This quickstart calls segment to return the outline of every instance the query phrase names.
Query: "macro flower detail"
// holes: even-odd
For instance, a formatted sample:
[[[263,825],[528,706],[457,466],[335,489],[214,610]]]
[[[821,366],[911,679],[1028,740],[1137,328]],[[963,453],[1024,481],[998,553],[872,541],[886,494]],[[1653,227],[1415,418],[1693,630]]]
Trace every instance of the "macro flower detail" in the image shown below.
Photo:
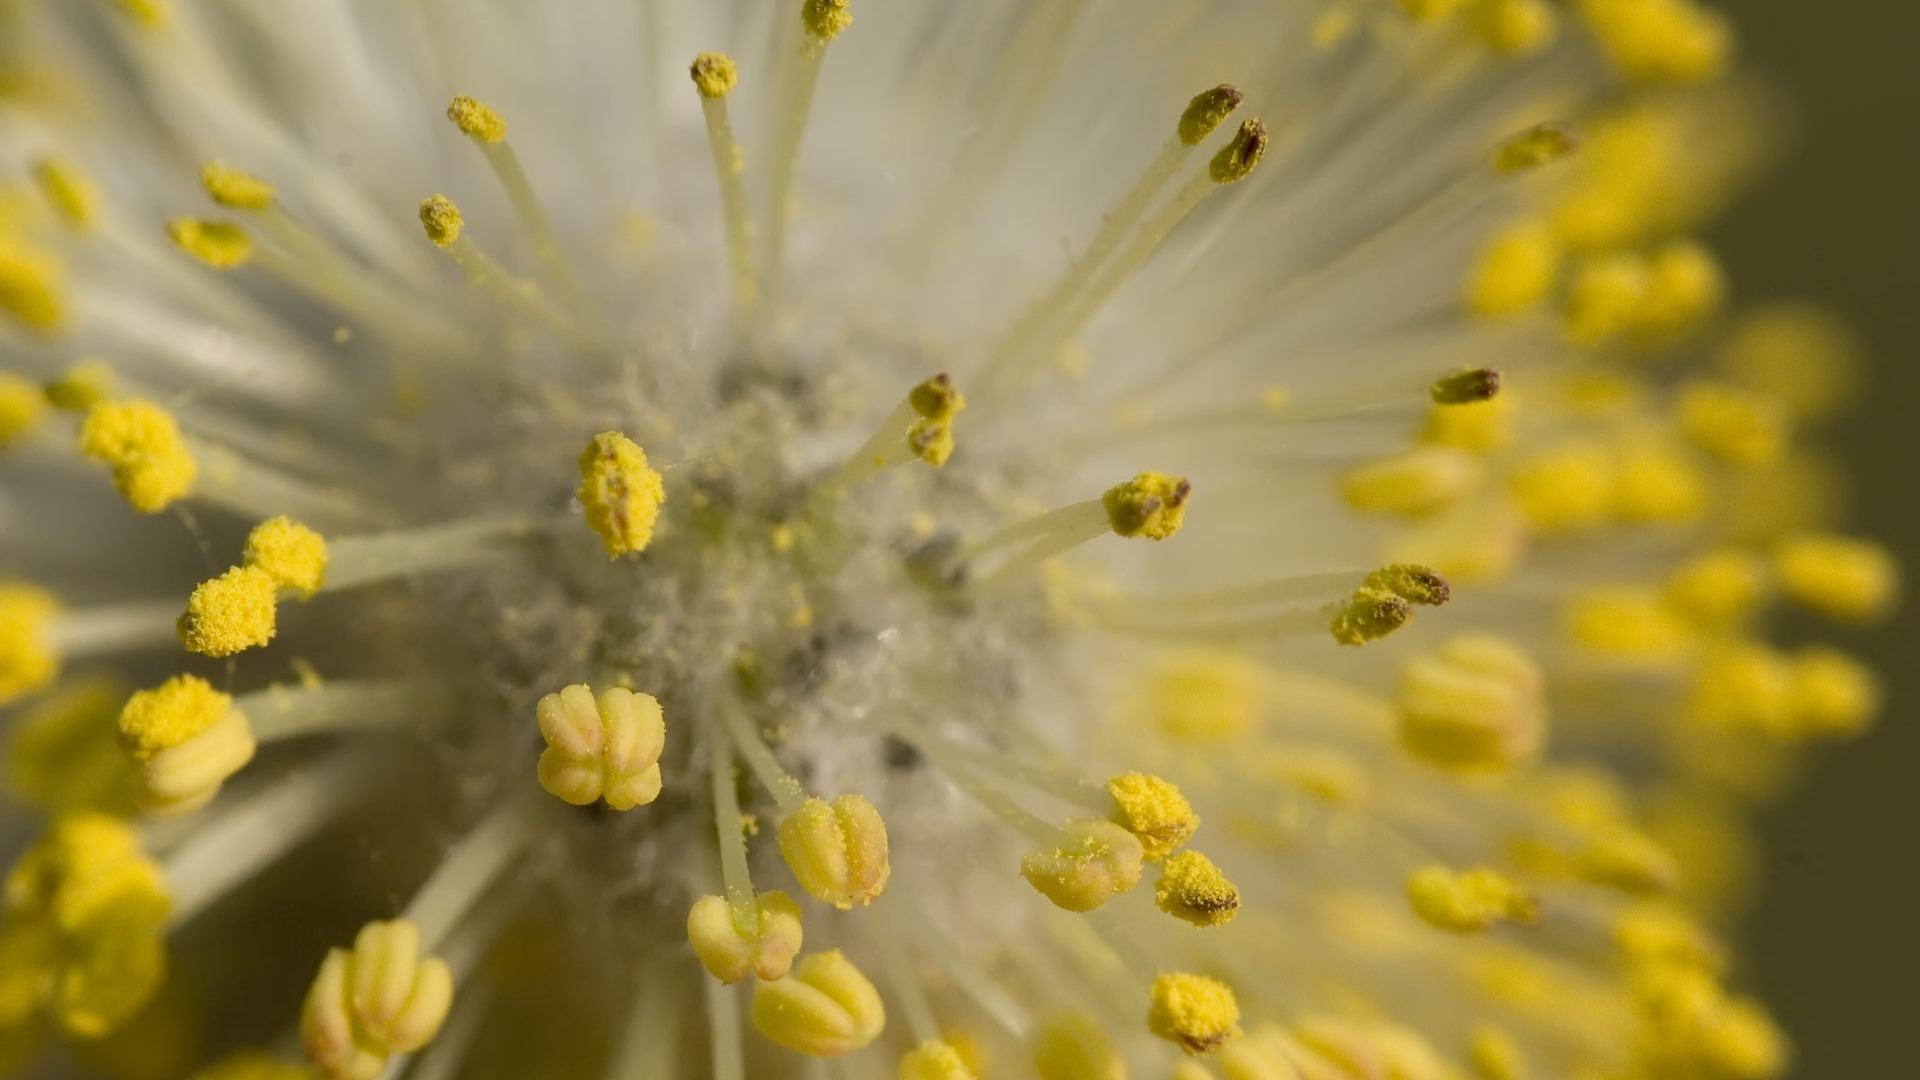
[[[1115,0],[257,4],[206,0],[0,0],[0,562],[0,705],[14,862],[0,919],[0,1074],[215,1079],[834,1077],[1246,1080],[1778,1080],[1792,1057],[1735,950],[1750,814],[1811,747],[1870,729],[1884,698],[1875,671],[1818,633],[1881,622],[1899,607],[1902,568],[1837,515],[1821,439],[1859,379],[1847,335],[1818,312],[1751,305],[1700,234],[1766,156],[1770,107],[1736,78],[1731,22],[1700,0]]]

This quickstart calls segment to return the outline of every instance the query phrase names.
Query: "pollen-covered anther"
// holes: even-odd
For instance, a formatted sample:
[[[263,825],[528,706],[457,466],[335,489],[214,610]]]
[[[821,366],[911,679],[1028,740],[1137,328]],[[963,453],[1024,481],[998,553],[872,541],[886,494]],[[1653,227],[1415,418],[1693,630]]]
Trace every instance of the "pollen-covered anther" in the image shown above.
[[[1215,184],[1224,185],[1239,182],[1251,174],[1265,153],[1269,140],[1268,134],[1262,121],[1256,118],[1243,122],[1229,143],[1218,152],[1209,163],[1209,176]]]
[[[802,7],[803,26],[808,34],[824,41],[832,41],[852,25],[854,20],[850,10],[850,0],[805,0]]]
[[[239,566],[196,586],[176,624],[179,638],[188,651],[211,657],[225,657],[269,643],[276,633],[278,588],[272,575],[257,566]]]
[[[644,451],[622,433],[607,431],[594,436],[577,460],[582,481],[576,493],[582,504],[587,524],[601,539],[610,558],[644,550],[649,545],[666,494],[661,475],[650,467]]]
[[[1331,635],[1341,645],[1360,646],[1387,636],[1411,621],[1413,605],[1434,606],[1445,604],[1451,597],[1450,585],[1439,574],[1427,567],[1414,564],[1393,564],[1370,573],[1361,586],[1336,611],[1329,625]]]
[[[250,762],[257,745],[249,722],[242,711],[233,707],[232,699],[195,675],[178,675],[155,688],[132,693],[119,714],[120,742],[141,766],[141,802],[146,809],[161,815],[185,814],[204,805],[216,795],[225,781]]]
[[[62,608],[54,594],[35,586],[16,582],[0,581],[0,707],[52,683],[60,670],[60,656],[47,634],[51,622]]]
[[[0,372],[0,450],[20,439],[37,427],[45,412],[47,403],[40,388],[28,379],[6,372]]]
[[[1182,846],[1198,829],[1201,820],[1175,784],[1160,777],[1138,772],[1130,772],[1111,777],[1106,788],[1116,807],[1112,819],[1139,840],[1146,861],[1157,862]]]
[[[784,859],[801,886],[813,897],[842,910],[870,903],[882,893],[891,873],[887,832],[884,822],[870,800],[855,794],[843,794],[830,802],[812,797],[780,823],[777,840]]]
[[[1039,892],[1064,910],[1079,912],[1095,910],[1116,895],[1131,890],[1140,880],[1143,854],[1141,842],[1122,826],[1098,818],[1069,821],[1061,827],[1073,839],[1056,847],[1036,849],[1022,856],[1021,875]]]
[[[1457,872],[1443,866],[1434,865],[1418,869],[1407,880],[1408,901],[1422,921],[1439,929],[1461,934],[1483,932],[1501,921],[1532,923],[1539,918],[1539,903],[1533,895],[1506,876],[1490,869],[1480,868]]]
[[[167,223],[168,235],[179,249],[213,270],[228,270],[240,268],[249,262],[253,254],[252,236],[243,228],[234,223],[175,217]]]
[[[732,59],[724,54],[704,52],[696,56],[690,67],[690,75],[700,96],[708,100],[725,98],[738,83],[738,71]]]
[[[1898,605],[1902,586],[1900,565],[1884,546],[1870,541],[1833,534],[1811,533],[1786,538],[1774,551],[1773,566],[1782,591],[1793,600],[1826,616],[1850,622],[1873,622],[1889,616]]]
[[[817,1057],[839,1057],[870,1045],[885,1029],[886,1017],[883,1001],[872,983],[838,950],[803,957],[785,978],[757,983],[750,1016],[755,1029],[770,1040],[791,1051]]]
[[[34,162],[32,169],[33,178],[43,197],[65,224],[77,232],[89,233],[98,225],[101,200],[98,189],[91,178],[74,163],[60,157],[46,157]]]
[[[437,194],[421,201],[418,211],[418,216],[427,237],[436,247],[448,248],[458,241],[464,226],[463,218],[457,205],[444,195]]]
[[[243,566],[257,568],[268,574],[278,588],[297,594],[302,599],[309,599],[323,586],[328,558],[326,541],[319,533],[284,516],[279,516],[263,522],[250,531],[244,549]]]
[[[1542,123],[1509,138],[1500,146],[1494,156],[1494,167],[1497,172],[1509,175],[1529,172],[1566,157],[1577,149],[1579,139],[1571,127],[1557,123]]]
[[[117,1028],[143,1006],[162,981],[165,969],[163,931],[172,903],[161,868],[144,851],[134,827],[106,814],[84,813],[59,819],[17,860],[6,876],[4,921],[0,923],[0,947],[6,948],[5,1001],[9,1015],[30,1023],[35,1012],[46,1014],[68,1034],[96,1040]]]
[[[1402,669],[1396,701],[1399,745],[1412,756],[1433,766],[1462,771],[1505,771],[1529,763],[1537,757],[1545,741],[1547,722],[1544,676],[1538,664],[1520,647],[1496,637],[1480,635],[1450,639],[1434,654],[1412,658]]]
[[[1352,468],[1339,477],[1340,492],[1347,505],[1355,511],[1413,517],[1432,516],[1455,505],[1479,487],[1484,465],[1477,455],[1454,447],[1433,444],[1417,446],[1397,455]]]
[[[438,1032],[450,1008],[455,990],[450,970],[441,959],[421,956],[419,928],[404,919],[387,922],[370,922],[361,929],[351,950],[331,948],[308,992],[301,1014],[300,1033],[305,1056],[332,1080],[376,1080],[392,1056],[421,1050]]]
[[[1104,493],[1102,500],[1110,526],[1117,535],[1130,538],[1143,536],[1156,541],[1167,539],[1180,530],[1192,488],[1185,478],[1154,472],[1143,472]]]
[[[719,895],[702,896],[690,909],[686,930],[693,950],[709,974],[727,984],[738,983],[751,974],[762,980],[775,980],[785,977],[802,946],[803,934],[800,909],[795,901],[782,891],[772,890],[760,893],[754,898],[755,927],[743,930],[727,898]]]
[[[80,454],[110,467],[114,485],[136,510],[155,514],[191,491],[199,470],[180,433],[174,417],[165,409],[145,400],[100,403],[89,410],[81,425],[78,441]]]
[[[1244,102],[1244,95],[1234,85],[1222,84],[1194,96],[1182,114],[1177,127],[1177,133],[1182,145],[1195,148],[1217,129]]]
[[[1239,1008],[1232,990],[1223,982],[1204,976],[1186,973],[1170,973],[1158,976],[1152,985],[1147,1027],[1155,1035],[1173,1042],[1189,1054],[1206,1054],[1239,1035]]]
[[[966,406],[966,398],[955,388],[948,374],[940,373],[915,387],[908,396],[908,404],[920,418],[908,431],[907,440],[914,455],[935,468],[943,466],[951,455],[954,445],[952,421]]]
[[[507,134],[507,125],[501,115],[489,106],[472,97],[461,95],[452,99],[445,114],[462,133],[483,144],[496,145],[504,141]]]
[[[1501,387],[1501,374],[1498,370],[1487,368],[1472,368],[1438,379],[1430,386],[1430,397],[1436,405],[1460,405],[1491,400],[1497,396]]]
[[[1240,908],[1240,897],[1237,889],[1210,859],[1197,852],[1187,851],[1174,854],[1166,860],[1155,888],[1155,904],[1166,913],[1200,928],[1224,925],[1234,918]]]
[[[211,199],[219,205],[231,209],[249,211],[265,210],[273,205],[276,192],[271,183],[244,171],[213,162],[203,167],[201,177],[202,185]]]
[[[612,810],[623,811],[655,801],[662,787],[659,763],[666,732],[662,709],[654,697],[616,686],[603,691],[596,698],[588,685],[574,684],[544,696],[536,703],[536,719],[546,746],[537,763],[538,780],[545,790],[569,804],[579,806],[603,799]]]

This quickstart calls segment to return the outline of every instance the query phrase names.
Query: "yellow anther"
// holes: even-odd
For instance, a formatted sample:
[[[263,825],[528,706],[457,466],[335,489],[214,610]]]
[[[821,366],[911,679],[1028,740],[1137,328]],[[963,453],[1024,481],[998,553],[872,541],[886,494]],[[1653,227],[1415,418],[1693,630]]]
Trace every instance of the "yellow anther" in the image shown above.
[[[1466,771],[1504,771],[1529,763],[1537,757],[1545,741],[1547,723],[1544,675],[1532,658],[1515,644],[1486,635],[1450,639],[1435,654],[1413,658],[1403,667],[1397,699],[1399,745],[1417,759],[1443,768]]]
[[[5,705],[51,683],[58,673],[60,657],[47,638],[48,623],[60,612],[60,604],[51,593],[30,584],[0,581],[0,705]]]
[[[1112,819],[1139,840],[1145,861],[1156,862],[1176,850],[1192,836],[1199,826],[1200,819],[1176,786],[1163,778],[1138,772],[1130,772],[1109,778],[1107,788],[1116,808]]]
[[[785,893],[777,890],[759,893],[754,900],[758,926],[743,930],[725,896],[705,895],[692,906],[686,923],[689,940],[704,968],[715,978],[732,985],[752,974],[765,981],[785,978],[802,945],[803,935],[800,907]]]
[[[833,41],[854,22],[850,9],[850,0],[805,0],[802,9],[803,26],[808,34],[824,41]]]
[[[582,452],[577,463],[582,480],[576,494],[582,504],[588,526],[601,538],[610,558],[644,550],[649,545],[666,494],[661,475],[650,467],[644,451],[624,434],[610,431],[597,434]]]
[[[1637,903],[1623,910],[1613,923],[1612,941],[1635,968],[1679,966],[1717,975],[1723,970],[1727,959],[1724,945],[1691,915],[1670,903],[1654,901]]]
[[[211,657],[225,657],[269,643],[275,634],[277,587],[272,576],[258,567],[233,567],[220,576],[201,583],[193,591],[176,627],[181,641],[188,651]]]
[[[915,455],[935,468],[943,466],[950,456],[955,444],[951,427],[954,417],[966,407],[966,400],[944,372],[915,387],[909,394],[908,402],[921,419],[910,428],[907,436],[909,445]]]
[[[1577,345],[1596,346],[1607,343],[1634,328],[1644,306],[1651,284],[1651,271],[1646,258],[1631,253],[1617,252],[1588,258],[1577,265],[1568,281],[1564,313],[1564,323],[1568,340]]]
[[[703,52],[696,56],[690,68],[690,74],[700,96],[704,99],[712,100],[726,97],[738,84],[738,73],[734,62],[724,54]]]
[[[1177,1044],[1189,1054],[1205,1054],[1240,1034],[1238,1005],[1232,990],[1224,983],[1209,977],[1185,973],[1170,973],[1158,976],[1152,985],[1148,1027],[1153,1034]]]
[[[141,765],[141,802],[146,809],[161,815],[184,814],[205,805],[218,793],[223,783],[251,760],[257,745],[245,714],[232,707],[232,699],[193,675],[171,677],[158,688],[136,692],[127,701],[118,718],[122,743]]]
[[[128,16],[149,29],[158,29],[168,25],[172,16],[171,0],[114,0],[115,4]]]
[[[1389,1077],[1398,1080],[1449,1080],[1458,1074],[1423,1037],[1411,1029],[1383,1021],[1354,1021],[1328,1016],[1308,1016],[1295,1025],[1301,1046],[1290,1055],[1304,1066],[1316,1059],[1323,1063],[1318,1075],[1332,1077]]]
[[[1479,1080],[1525,1080],[1529,1075],[1524,1058],[1516,1042],[1504,1029],[1491,1025],[1479,1025],[1472,1032],[1469,1040],[1468,1057],[1474,1076]]]
[[[790,1050],[815,1057],[839,1057],[871,1044],[885,1030],[885,1007],[875,987],[852,963],[837,950],[805,956],[785,978],[757,984],[750,1015],[755,1029],[775,1043]]]
[[[1725,383],[1701,380],[1685,384],[1677,394],[1676,411],[1680,428],[1695,445],[1731,463],[1744,466],[1768,465],[1778,460],[1786,448],[1788,434],[1786,410],[1761,394]]]
[[[0,236],[0,309],[32,331],[50,331],[59,328],[66,320],[68,305],[64,265],[54,254],[28,245],[14,238]]]
[[[1214,156],[1209,165],[1209,175],[1215,184],[1224,185],[1238,182],[1250,175],[1264,154],[1270,139],[1260,119],[1250,119],[1242,123],[1231,140]]]
[[[1063,829],[1072,840],[1056,847],[1038,849],[1023,855],[1020,872],[1030,885],[1056,905],[1068,911],[1084,912],[1096,909],[1116,895],[1130,890],[1140,881],[1143,850],[1141,842],[1125,828],[1110,821],[1089,819],[1066,822]]]
[[[47,403],[64,411],[83,413],[111,396],[114,380],[111,368],[104,361],[88,360],[76,364],[46,384],[43,391]]]
[[[1750,1000],[1729,998],[1712,975],[1680,966],[1646,972],[1633,986],[1639,1022],[1635,1050],[1647,1075],[1708,1075],[1740,1080],[1770,1080],[1784,1069],[1787,1054],[1785,1040],[1764,1010]]]
[[[1420,918],[1433,927],[1455,933],[1474,933],[1486,931],[1499,921],[1530,923],[1539,919],[1538,899],[1509,878],[1491,869],[1479,868],[1455,872],[1443,866],[1433,865],[1418,869],[1408,878],[1407,891],[1410,904]]]
[[[507,136],[507,126],[505,121],[494,109],[471,96],[456,96],[448,106],[446,115],[462,133],[483,144],[494,145],[502,143]]]
[[[319,533],[284,516],[280,516],[263,522],[250,531],[245,544],[243,565],[265,571],[278,588],[295,592],[303,599],[311,598],[323,585],[328,558],[326,541]]]
[[[109,466],[116,487],[140,513],[157,513],[192,490],[198,470],[172,415],[160,406],[143,400],[98,403],[89,410],[80,428],[78,444],[81,454]]]
[[[1767,563],[1759,554],[1744,549],[1724,548],[1698,556],[1680,565],[1668,579],[1664,595],[1669,605],[1689,621],[1704,629],[1723,630],[1737,627],[1747,622],[1767,599],[1771,585]]]
[[[1602,445],[1582,441],[1564,444],[1542,452],[1521,463],[1508,479],[1507,489],[1517,508],[1533,529],[1543,533],[1563,533],[1590,530],[1610,521],[1616,511],[1618,477],[1615,460]]]
[[[1691,0],[1579,0],[1578,11],[1616,69],[1629,80],[1647,83],[1695,83],[1715,78],[1727,67],[1733,48],[1731,29],[1724,18]]]
[[[1448,446],[1422,445],[1384,459],[1350,469],[1340,477],[1340,491],[1347,505],[1356,511],[1411,516],[1426,516],[1445,510],[1473,492],[1481,480],[1482,464],[1474,454]]]
[[[1647,286],[1634,317],[1635,331],[1656,341],[1680,336],[1717,310],[1725,299],[1727,285],[1719,261],[1709,249],[1697,241],[1683,240],[1670,243],[1654,253],[1649,261]]]
[[[1784,539],[1774,553],[1774,566],[1782,591],[1794,600],[1825,615],[1846,621],[1869,622],[1888,617],[1897,605],[1901,591],[1901,569],[1887,548],[1874,542],[1830,534],[1805,534]]]
[[[23,709],[6,745],[6,779],[13,794],[20,800],[55,816],[93,809],[126,818],[136,810],[133,799],[137,783],[137,767],[118,743],[116,720],[128,694],[111,678],[97,676],[68,681]]]
[[[5,980],[26,998],[10,1003],[24,1012],[44,1011],[69,1034],[94,1040],[110,1032],[143,1006],[162,980],[165,964],[162,929],[172,907],[161,868],[143,852],[137,832],[129,825],[105,814],[87,813],[61,819],[16,862],[6,877],[4,926],[0,926],[0,947],[27,945],[26,955],[11,954]]]
[[[1436,405],[1454,406],[1482,402],[1495,398],[1499,393],[1501,386],[1501,374],[1498,370],[1486,368],[1471,368],[1449,375],[1435,381],[1430,388],[1430,397]]]
[[[1738,320],[1719,354],[1718,365],[1730,380],[1764,394],[1798,417],[1820,420],[1834,415],[1852,396],[1859,384],[1861,363],[1859,345],[1847,327],[1837,319],[1817,309],[1781,306],[1761,310]]]
[[[1427,419],[1420,434],[1421,443],[1484,455],[1505,445],[1510,441],[1515,399],[1509,394],[1488,399],[1457,404],[1434,404],[1428,411]]]
[[[1105,492],[1102,500],[1111,528],[1117,535],[1130,538],[1144,536],[1157,542],[1171,537],[1181,529],[1192,487],[1185,478],[1154,472],[1143,472]]]
[[[265,1052],[254,1050],[241,1050],[228,1055],[216,1063],[193,1074],[188,1080],[315,1080],[315,1073],[310,1067],[282,1061]]]
[[[451,1006],[454,990],[450,968],[438,958],[421,956],[419,928],[405,920],[370,922],[361,929],[351,950],[331,948],[305,998],[300,1025],[301,1043],[307,1058],[332,1080],[372,1080],[382,1074],[392,1055],[411,1053],[427,1045],[439,1031]]]
[[[1477,0],[1472,13],[1475,31],[1483,42],[1496,53],[1512,56],[1532,55],[1552,45],[1559,34],[1559,18],[1556,8],[1545,0]]]
[[[216,690],[205,680],[193,675],[175,675],[155,689],[137,691],[129,697],[120,714],[118,723],[123,743],[135,758],[143,762],[166,750],[174,748],[202,734],[218,722],[232,708],[232,697]]]
[[[1340,608],[1329,625],[1329,629],[1338,644],[1358,647],[1387,636],[1406,624],[1412,617],[1411,605],[1403,598],[1387,590],[1364,588],[1355,592]]]
[[[1177,133],[1182,144],[1188,147],[1196,147],[1216,130],[1243,102],[1245,96],[1233,85],[1223,84],[1204,91],[1192,98],[1179,120]]]
[[[1493,161],[1495,171],[1509,175],[1529,172],[1561,159],[1572,153],[1578,147],[1578,140],[1573,130],[1563,124],[1546,123],[1537,125],[1507,139],[1496,151]]]
[[[1462,8],[1468,0],[1396,0],[1401,11],[1414,21],[1423,22],[1435,21],[1451,16]]]
[[[267,209],[273,205],[276,192],[272,184],[252,174],[215,162],[204,165],[201,176],[202,184],[211,199],[220,206],[235,210],[258,211]]]
[[[1632,893],[1664,892],[1673,888],[1679,877],[1678,866],[1671,853],[1640,830],[1624,825],[1612,825],[1595,830],[1574,856],[1571,870],[1582,880]]]
[[[571,805],[586,805],[602,798],[612,810],[623,811],[655,801],[663,785],[659,762],[666,732],[662,710],[656,698],[617,686],[602,691],[596,699],[589,685],[575,684],[541,697],[536,706],[536,719],[546,746],[538,760],[537,775],[543,789]]]
[[[1800,650],[1789,660],[1787,692],[1794,733],[1824,737],[1853,736],[1865,730],[1880,709],[1883,697],[1879,681],[1872,669],[1838,650],[1815,646]]]
[[[1629,436],[1615,449],[1615,513],[1621,521],[1637,523],[1685,523],[1697,520],[1706,509],[1710,483],[1696,456],[1664,437]]]
[[[1492,235],[1485,244],[1467,284],[1466,299],[1469,309],[1478,315],[1492,317],[1528,310],[1543,302],[1551,293],[1559,274],[1562,257],[1560,245],[1551,228],[1544,222],[1533,219],[1522,219],[1506,226]]]
[[[73,162],[57,157],[46,157],[33,164],[33,178],[43,197],[68,226],[82,233],[91,232],[98,222],[101,199],[97,188],[91,179]]]
[[[1395,563],[1371,572],[1363,582],[1362,591],[1385,591],[1418,606],[1441,606],[1451,599],[1451,587],[1444,578],[1429,567],[1408,563]]]
[[[1241,903],[1238,891],[1212,861],[1198,852],[1187,851],[1173,855],[1166,860],[1155,888],[1156,905],[1163,911],[1197,927],[1219,926],[1232,921]]]
[[[251,236],[245,229],[233,223],[184,218],[174,218],[167,223],[168,234],[177,247],[195,259],[214,270],[228,270],[242,267],[251,259],[253,248]]]
[[[1613,586],[1588,588],[1575,593],[1567,603],[1564,621],[1565,635],[1579,645],[1600,654],[1626,659],[1669,661],[1682,657],[1695,642],[1693,631],[1665,602],[1657,590]]]
[[[977,1080],[977,1074],[968,1064],[962,1053],[946,1040],[933,1039],[924,1041],[902,1058],[897,1073],[899,1080]]]
[[[1234,738],[1250,732],[1257,726],[1266,696],[1267,674],[1254,662],[1234,652],[1193,650],[1170,654],[1158,662],[1147,677],[1142,696],[1144,715],[1161,733],[1180,740],[1211,741]]]
[[[32,430],[39,422],[45,411],[46,401],[39,387],[29,380],[7,372],[0,372],[0,448],[4,448]]]
[[[871,903],[884,889],[891,872],[886,825],[871,802],[859,795],[845,793],[830,802],[812,797],[779,824],[778,837],[782,855],[797,880],[810,895],[841,910]]]
[[[463,218],[457,206],[444,195],[437,194],[422,201],[419,207],[418,217],[429,240],[437,247],[446,248],[458,241],[463,228]]]
[[[1129,1074],[1124,1059],[1093,1017],[1079,1012],[1069,1012],[1050,1017],[1035,1035],[1033,1046],[1033,1063],[1042,1080],[1126,1080]]]

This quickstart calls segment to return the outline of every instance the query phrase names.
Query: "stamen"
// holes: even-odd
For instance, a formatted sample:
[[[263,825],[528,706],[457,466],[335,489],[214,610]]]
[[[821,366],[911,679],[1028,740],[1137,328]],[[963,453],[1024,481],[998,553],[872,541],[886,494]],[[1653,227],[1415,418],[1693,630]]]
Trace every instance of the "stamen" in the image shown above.
[[[691,75],[699,94],[722,203],[730,264],[737,303],[743,312],[752,312],[759,307],[758,290],[752,264],[752,227],[743,181],[744,157],[733,136],[726,99],[739,80],[733,60],[719,53],[700,53],[691,65]]]
[[[654,528],[666,495],[661,475],[650,467],[643,449],[620,432],[607,431],[594,436],[577,459],[581,482],[576,492],[588,525],[601,539],[610,559],[645,550],[652,541]]]
[[[1408,879],[1407,890],[1411,905],[1422,920],[1439,929],[1461,934],[1483,932],[1500,920],[1531,924],[1539,918],[1538,900],[1507,877],[1490,869],[1480,868],[1456,873],[1443,866],[1426,866],[1414,872]]]
[[[513,550],[512,542],[533,534],[540,527],[526,519],[514,517],[480,517],[390,532],[337,538],[331,542],[327,573],[321,592],[334,592],[420,573],[454,570],[509,555]]]
[[[1153,1034],[1173,1042],[1189,1054],[1206,1054],[1239,1035],[1239,1009],[1233,993],[1226,984],[1208,977],[1185,973],[1170,973],[1154,979],[1147,1025]]]
[[[511,145],[507,140],[507,125],[497,112],[473,98],[463,96],[454,98],[447,111],[448,116],[481,152],[498,179],[535,248],[537,257],[550,282],[574,306],[578,308],[579,291],[563,258],[554,232]]]
[[[784,283],[785,246],[791,212],[792,186],[816,90],[819,73],[829,44],[851,25],[850,0],[804,0],[801,17],[804,33],[798,50],[782,59],[782,92],[774,125],[769,162],[767,201],[767,231],[764,268],[768,309],[777,308]]]
[[[761,936],[760,907],[751,881],[745,827],[739,804],[732,762],[732,748],[726,734],[708,725],[704,741],[709,759],[711,796],[725,897],[731,910],[735,930],[743,939],[758,940]]]
[[[1015,553],[990,574],[976,579],[973,586],[985,591],[1018,577],[1059,555],[1110,531],[1125,538],[1168,539],[1181,528],[1192,487],[1184,477],[1146,471],[1108,490],[1100,499],[1076,503],[1009,526],[960,546],[947,564],[954,568],[977,560],[980,556],[1022,542],[1028,546]]]
[[[362,927],[351,950],[331,948],[309,990],[300,1017],[300,1040],[307,1057],[332,1080],[360,1080],[381,1075],[392,1057],[415,1052],[434,1039],[448,1015],[455,992],[452,971],[441,958],[426,956],[419,928],[403,918],[389,922],[371,922]]]
[[[439,863],[426,883],[418,890],[402,917],[417,926],[423,950],[438,947],[482,897],[495,887],[495,881],[505,873],[535,832],[529,809],[511,804],[496,810],[472,831]]]
[[[966,407],[966,400],[944,371],[914,387],[867,441],[860,446],[822,486],[823,495],[866,482],[883,471],[917,457],[935,469],[943,466],[952,452],[954,442],[951,428],[954,417]]]
[[[573,326],[546,297],[537,284],[514,276],[469,238],[463,235],[464,223],[458,207],[444,195],[436,194],[420,203],[419,217],[428,239],[457,266],[470,286],[489,295],[564,338],[572,338]]]
[[[705,982],[704,987],[709,1024],[709,1041],[713,1080],[745,1080],[744,1052],[738,998],[731,986],[715,980]]]

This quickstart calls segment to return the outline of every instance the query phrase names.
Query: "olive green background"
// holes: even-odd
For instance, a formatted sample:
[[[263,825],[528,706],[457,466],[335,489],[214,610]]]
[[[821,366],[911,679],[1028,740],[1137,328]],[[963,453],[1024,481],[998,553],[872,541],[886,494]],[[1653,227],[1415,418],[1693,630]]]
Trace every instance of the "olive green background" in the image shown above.
[[[1741,298],[1805,296],[1827,303],[1854,321],[1869,343],[1873,382],[1839,445],[1860,477],[1855,518],[1861,529],[1890,543],[1920,583],[1920,514],[1913,471],[1920,459],[1920,192],[1920,73],[1912,48],[1920,38],[1920,6],[1906,0],[1726,0],[1721,5],[1738,21],[1748,65],[1781,85],[1798,109],[1787,158],[1715,231]],[[1917,1076],[1913,1042],[1920,1019],[1920,669],[1913,659],[1920,636],[1920,603],[1911,602],[1892,628],[1851,641],[1888,676],[1890,697],[1880,728],[1862,740],[1818,753],[1797,791],[1764,814],[1765,885],[1750,928],[1751,977],[1794,1035],[1799,1051],[1795,1076],[1806,1078]]]

